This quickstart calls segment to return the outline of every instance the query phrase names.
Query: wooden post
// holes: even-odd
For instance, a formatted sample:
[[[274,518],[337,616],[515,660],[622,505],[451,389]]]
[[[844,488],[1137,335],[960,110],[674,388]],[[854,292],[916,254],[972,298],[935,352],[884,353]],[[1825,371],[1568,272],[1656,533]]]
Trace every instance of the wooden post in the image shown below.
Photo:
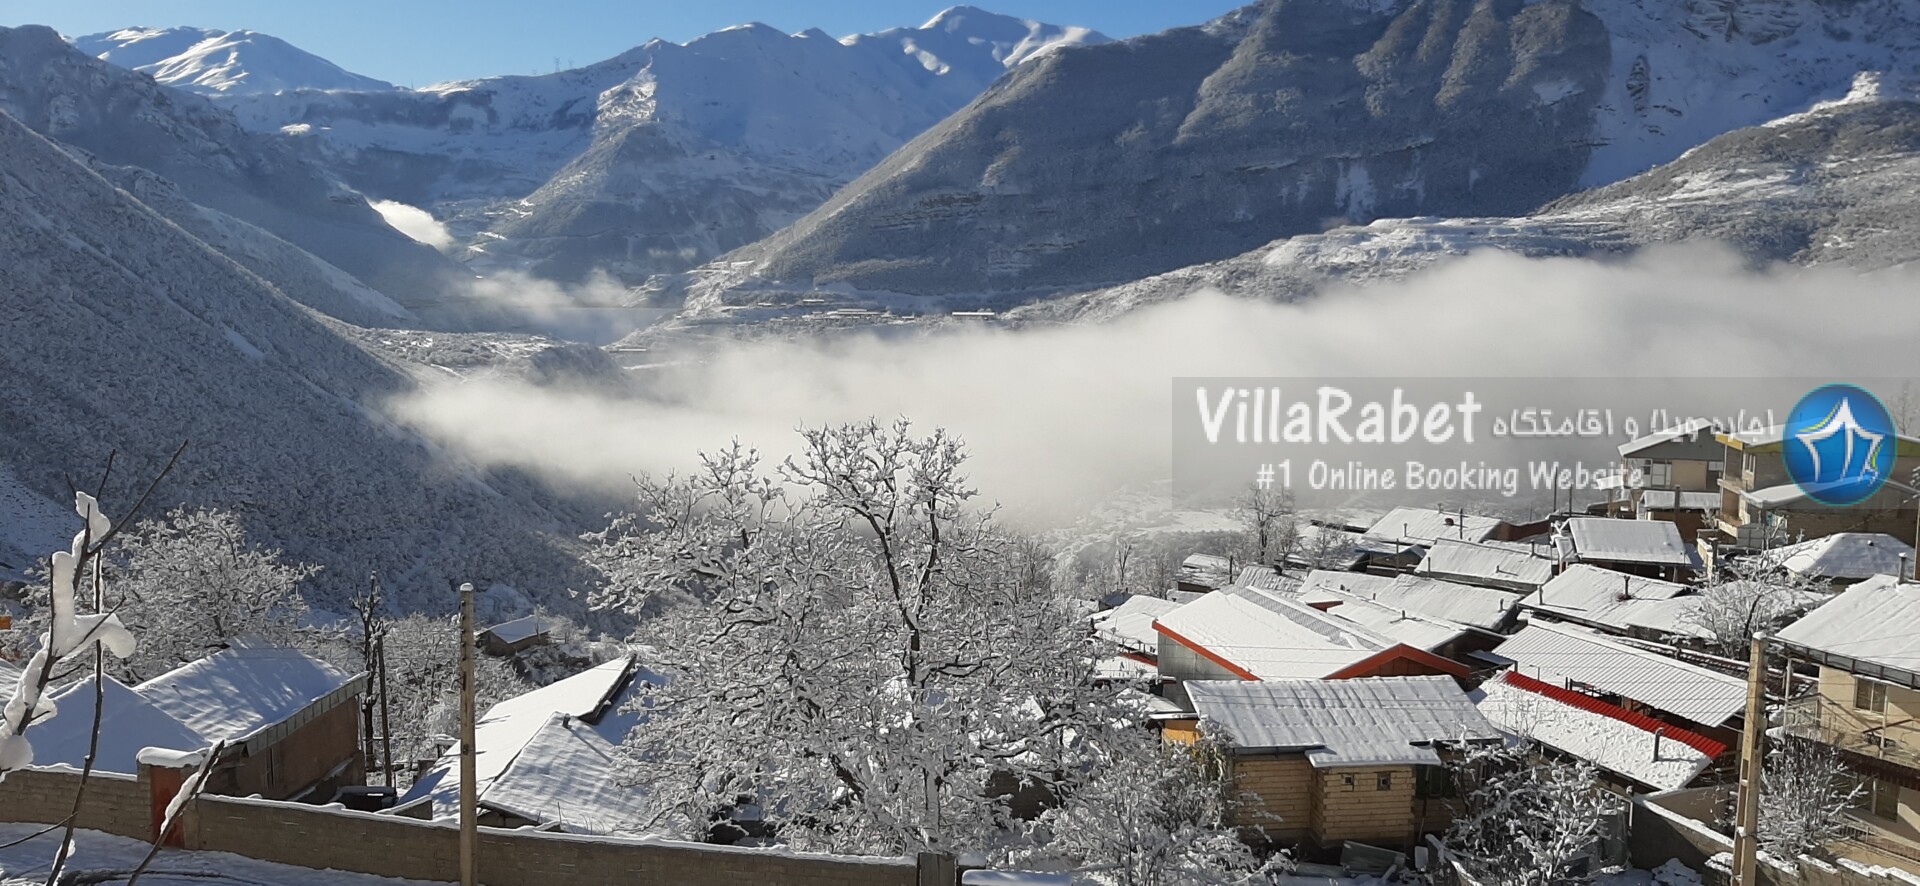
[[[1734,886],[1758,886],[1757,863],[1757,837],[1763,768],[1762,743],[1766,728],[1764,689],[1766,677],[1766,634],[1760,633],[1752,639],[1747,688],[1748,692],[1747,705],[1741,740],[1736,801],[1732,872]]]
[[[459,656],[461,683],[460,716],[460,780],[459,803],[460,833],[460,886],[477,886],[476,873],[477,809],[475,729],[476,686],[474,654],[474,587],[470,582],[460,585],[461,605],[461,642]]]

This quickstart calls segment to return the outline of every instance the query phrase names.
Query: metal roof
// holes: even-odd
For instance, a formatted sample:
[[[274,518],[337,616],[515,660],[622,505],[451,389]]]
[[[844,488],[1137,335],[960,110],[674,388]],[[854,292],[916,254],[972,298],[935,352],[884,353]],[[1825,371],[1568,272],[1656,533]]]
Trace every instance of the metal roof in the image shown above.
[[[1682,584],[1630,575],[1586,564],[1574,564],[1522,601],[1520,607],[1559,619],[1619,632],[1640,629],[1656,633],[1686,636],[1705,636],[1691,615],[1697,599],[1686,596],[1692,589]]]
[[[1913,568],[1914,548],[1897,538],[1883,533],[1838,533],[1765,552],[1761,557],[1797,574],[1812,577],[1835,579],[1864,579],[1877,575],[1900,575],[1903,570]]]
[[[1185,684],[1196,711],[1213,728],[1223,731],[1234,747],[1245,750],[1304,751],[1315,768],[1373,765],[1440,764],[1433,743],[1500,739],[1500,732],[1479,711],[1451,677],[1438,676],[1268,682],[1200,681]]]
[[[1141,595],[1135,595],[1113,609],[1095,614],[1091,620],[1096,636],[1132,651],[1151,652],[1157,649],[1158,635],[1153,629],[1153,619],[1179,608],[1182,604],[1176,601]]]
[[[1480,712],[1499,727],[1653,788],[1666,791],[1684,787],[1709,767],[1725,746],[1705,738],[1585,696],[1551,687],[1509,672],[1483,684],[1475,694]]]
[[[1419,616],[1455,624],[1494,630],[1504,625],[1522,598],[1521,594],[1418,576],[1401,575],[1393,578],[1356,573],[1315,570],[1308,574],[1301,587],[1301,602],[1313,605],[1356,598]]]
[[[1493,651],[1496,656],[1514,662],[1516,672],[1552,685],[1582,684],[1602,692],[1616,694],[1702,725],[1719,726],[1742,713],[1746,703],[1745,681],[1624,644],[1571,625],[1533,622]]]
[[[1297,593],[1301,585],[1301,580],[1283,575],[1272,567],[1255,565],[1242,568],[1233,583],[1239,586],[1290,594]]]
[[[1323,614],[1307,606],[1252,589],[1232,586],[1211,593],[1159,617],[1154,624],[1158,632],[1197,646],[1261,680],[1316,679],[1358,663],[1397,644],[1393,640],[1359,624]]]
[[[1920,674],[1920,585],[1884,575],[1861,581],[1781,631],[1776,638],[1784,643],[1856,662],[1865,662],[1913,674]]]
[[[1637,505],[1642,509],[1651,510],[1690,510],[1709,511],[1721,509],[1722,495],[1717,491],[1693,491],[1662,489],[1643,489]],[[1678,504],[1674,504],[1677,496]]]
[[[1395,608],[1360,598],[1331,593],[1331,607],[1323,610],[1340,619],[1362,625],[1396,642],[1431,652],[1439,650],[1465,635],[1470,628],[1457,623],[1422,616],[1405,609]]]
[[[1698,555],[1687,546],[1675,524],[1665,521],[1578,517],[1566,521],[1573,540],[1574,555],[1581,561],[1619,562],[1662,565],[1693,566],[1698,564]]]
[[[1710,431],[1713,422],[1696,418],[1672,428],[1654,432],[1620,445],[1617,450],[1622,457],[1667,457],[1691,460],[1718,460],[1724,453],[1724,447]],[[1662,454],[1661,449],[1669,450],[1673,455]]]
[[[1496,518],[1442,511],[1430,508],[1401,507],[1390,511],[1372,526],[1364,535],[1368,539],[1426,546],[1442,538],[1470,541],[1484,540],[1497,534],[1504,522]]]
[[[1552,578],[1553,560],[1509,547],[1448,540],[1436,542],[1415,570],[1420,575],[1512,590],[1529,591],[1536,589]]]

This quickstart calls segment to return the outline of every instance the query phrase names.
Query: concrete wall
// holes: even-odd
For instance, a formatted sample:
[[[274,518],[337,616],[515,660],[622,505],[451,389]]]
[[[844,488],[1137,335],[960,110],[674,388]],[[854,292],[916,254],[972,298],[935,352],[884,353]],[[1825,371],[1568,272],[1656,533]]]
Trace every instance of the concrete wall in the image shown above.
[[[899,858],[858,858],[784,853],[658,840],[587,837],[482,828],[478,848],[479,880],[489,886],[594,886],[611,883],[711,886],[744,883],[867,886],[924,886],[915,860]],[[445,824],[280,801],[204,796],[188,807],[179,834],[186,849],[229,852],[260,860],[316,869],[333,869],[390,877],[445,881],[458,877],[458,829]],[[88,802],[80,826],[145,841],[153,837],[150,798],[146,783],[126,776],[98,776],[88,785]],[[0,821],[50,823],[67,815],[78,774],[47,769],[13,773],[0,787]]]
[[[1632,866],[1650,870],[1675,858],[1701,874],[1705,886],[1725,886],[1730,879],[1725,870],[1709,862],[1715,854],[1731,852],[1731,839],[1714,831],[1695,816],[1712,816],[1725,796],[1726,787],[1713,787],[1639,797],[1633,801],[1629,845]],[[1843,858],[1835,865],[1804,857],[1790,867],[1763,856],[1757,872],[1760,886],[1910,886],[1913,876],[1874,868],[1870,864]]]

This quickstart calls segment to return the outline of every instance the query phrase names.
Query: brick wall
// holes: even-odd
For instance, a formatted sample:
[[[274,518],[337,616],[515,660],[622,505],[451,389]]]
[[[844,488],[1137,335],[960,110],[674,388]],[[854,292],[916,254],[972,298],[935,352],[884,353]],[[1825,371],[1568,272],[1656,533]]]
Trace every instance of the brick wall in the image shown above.
[[[919,868],[913,859],[859,858],[783,853],[659,840],[582,837],[529,831],[481,828],[478,849],[479,879],[488,886],[594,886],[610,882],[702,886],[744,883],[867,886],[920,886]],[[333,869],[391,877],[446,881],[458,877],[458,829],[450,825],[271,800],[204,796],[190,806],[179,831],[187,849],[229,852],[266,861],[318,869]],[[94,776],[81,826],[142,840],[151,838],[151,814],[146,783],[124,776]],[[31,769],[11,775],[0,787],[0,821],[53,822],[68,814],[78,773]]]
[[[1243,793],[1255,795],[1258,799],[1236,813],[1234,825],[1263,828],[1268,838],[1280,843],[1295,842],[1307,836],[1313,820],[1313,795],[1314,771],[1303,754],[1271,756],[1239,756],[1232,760],[1233,786]]]

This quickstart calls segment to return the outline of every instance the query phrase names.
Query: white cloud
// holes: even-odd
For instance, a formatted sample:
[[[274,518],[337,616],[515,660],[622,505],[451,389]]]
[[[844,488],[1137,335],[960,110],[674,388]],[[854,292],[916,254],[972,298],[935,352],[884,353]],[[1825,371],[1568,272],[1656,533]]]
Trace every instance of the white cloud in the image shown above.
[[[453,239],[446,225],[437,220],[427,211],[401,202],[385,200],[371,201],[371,206],[382,215],[387,224],[411,238],[444,251],[453,244]]]
[[[1182,376],[1511,376],[1550,379],[1557,376],[1919,377],[1920,273],[1904,271],[1861,277],[1840,269],[1752,268],[1723,248],[1691,246],[1648,250],[1632,260],[1526,259],[1492,251],[1453,261],[1403,281],[1333,290],[1311,300],[1284,305],[1202,293],[1105,324],[1023,330],[975,329],[922,336],[733,344],[649,371],[643,396],[620,398],[482,381],[425,389],[393,404],[397,415],[479,461],[528,467],[565,482],[617,486],[633,473],[690,466],[696,454],[738,438],[777,457],[791,451],[796,426],[907,415],[924,429],[944,425],[966,438],[975,457],[973,472],[987,497],[1018,507],[1083,501],[1123,485],[1165,477],[1169,467],[1170,378]],[[1634,387],[1658,394],[1670,382],[1655,381]]]

